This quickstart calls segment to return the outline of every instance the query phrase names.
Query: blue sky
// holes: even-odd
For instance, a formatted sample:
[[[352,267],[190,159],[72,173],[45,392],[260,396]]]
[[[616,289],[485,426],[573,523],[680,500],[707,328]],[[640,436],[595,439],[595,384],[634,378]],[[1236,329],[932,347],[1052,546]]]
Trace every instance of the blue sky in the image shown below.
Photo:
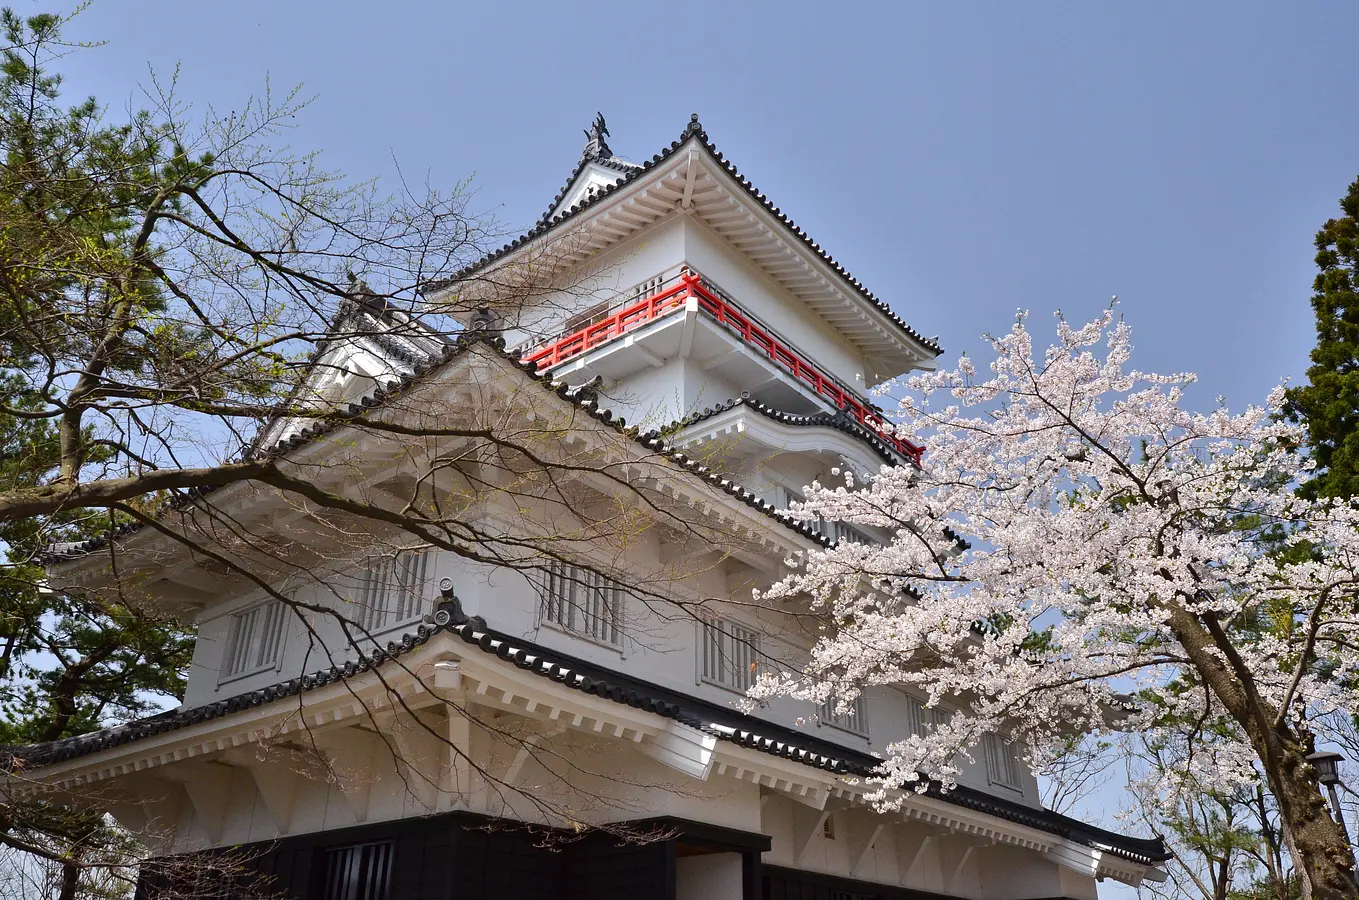
[[[235,2],[231,4],[98,0],[70,29],[74,36],[108,43],[68,59],[69,88],[123,107],[152,68],[165,75],[181,63],[181,97],[230,109],[271,79],[276,87],[301,83],[318,97],[291,138],[297,148],[322,148],[330,165],[358,177],[392,172],[395,159],[407,174],[447,184],[473,174],[482,201],[510,225],[527,225],[543,210],[578,157],[585,127],[597,109],[606,113],[615,152],[640,160],[674,138],[697,110],[715,143],[764,191],[911,323],[953,352],[980,349],[979,332],[1006,328],[1017,307],[1029,308],[1042,328],[1054,307],[1087,317],[1117,293],[1136,334],[1141,368],[1199,371],[1203,404],[1224,393],[1234,406],[1261,399],[1278,378],[1302,374],[1313,333],[1309,311],[1313,234],[1359,171],[1358,58],[1349,42],[1359,27],[1359,6],[1348,4],[837,3],[533,4]]]
[[[1031,309],[1042,330],[1056,307],[1075,319],[1093,315],[1116,293],[1137,339],[1139,368],[1199,372],[1198,404],[1223,393],[1233,407],[1260,400],[1282,376],[1301,377],[1313,339],[1310,296],[1314,234],[1359,171],[1358,5],[1351,3],[751,3],[617,4],[262,2],[204,3],[99,0],[71,26],[71,36],[108,42],[65,61],[71,92],[95,94],[116,109],[136,100],[136,84],[181,65],[181,98],[231,110],[271,78],[276,88],[301,83],[318,97],[290,139],[297,149],[324,149],[326,163],[358,177],[391,174],[395,159],[409,176],[449,184],[473,174],[481,202],[510,226],[532,224],[570,172],[596,109],[607,115],[615,153],[642,160],[676,137],[695,110],[718,146],[752,181],[921,332],[939,335],[948,351],[980,350],[979,333],[1007,328],[1017,308]],[[49,9],[21,0],[19,12]]]

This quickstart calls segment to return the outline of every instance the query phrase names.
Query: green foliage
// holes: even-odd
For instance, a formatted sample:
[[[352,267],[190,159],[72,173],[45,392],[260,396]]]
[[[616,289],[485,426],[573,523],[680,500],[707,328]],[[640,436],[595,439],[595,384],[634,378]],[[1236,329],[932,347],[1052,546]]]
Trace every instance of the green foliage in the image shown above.
[[[59,418],[50,414],[53,380],[33,376],[55,359],[79,356],[100,340],[107,325],[111,287],[129,268],[136,209],[157,191],[155,131],[146,124],[103,127],[93,98],[65,110],[58,105],[60,78],[38,64],[47,49],[60,44],[61,19],[47,14],[22,19],[11,10],[0,12],[0,32],[7,47],[0,55],[0,379],[0,491],[28,490],[50,481],[61,469],[62,439]],[[180,693],[192,649],[190,632],[127,604],[68,596],[45,589],[39,555],[51,541],[87,538],[111,525],[108,513],[67,508],[53,515],[0,520],[0,541],[7,563],[0,567],[0,746],[73,736],[148,713]],[[128,858],[128,837],[107,824],[102,815],[31,802],[0,804],[0,843],[69,859]],[[129,370],[158,365],[168,342],[183,343],[183,335],[147,333],[121,353],[113,365]],[[115,455],[87,423],[74,432],[83,465],[105,466]],[[158,292],[141,280],[131,286],[141,311],[164,307]],[[84,868],[76,883],[90,889],[92,876]]]
[[[0,273],[0,345],[6,371],[0,373],[0,491],[33,487],[51,478],[61,465],[62,437],[55,417],[46,414],[51,397],[25,369],[79,345],[99,341],[98,317],[53,316],[94,281],[92,261],[114,271],[124,266],[133,240],[133,209],[158,191],[156,128],[100,125],[93,98],[65,110],[58,105],[59,78],[39,65],[47,48],[60,44],[61,19],[46,14],[22,19],[9,9],[0,14],[0,30],[8,47],[0,56]],[[72,508],[55,515],[0,521],[0,538],[10,563],[0,570],[0,743],[48,740],[80,733],[153,709],[159,698],[178,694],[191,645],[187,633],[126,603],[84,600],[43,590],[39,554],[50,541],[80,539],[110,526],[107,514]],[[87,465],[111,460],[112,450],[94,439],[88,424],[77,434]],[[143,367],[156,348],[153,340],[124,353],[119,365]],[[137,288],[139,302],[148,311],[161,303],[156,292]]]
[[[1307,374],[1309,384],[1292,389],[1288,397],[1288,414],[1305,425],[1321,475],[1306,485],[1303,492],[1313,496],[1351,497],[1359,494],[1359,180],[1354,181],[1340,204],[1344,215],[1328,220],[1316,236],[1318,274],[1315,280],[1312,301],[1318,338]]]
[[[1303,900],[1300,880],[1297,875],[1292,874],[1281,881],[1267,877],[1252,882],[1241,888],[1230,891],[1228,895],[1229,900]]]

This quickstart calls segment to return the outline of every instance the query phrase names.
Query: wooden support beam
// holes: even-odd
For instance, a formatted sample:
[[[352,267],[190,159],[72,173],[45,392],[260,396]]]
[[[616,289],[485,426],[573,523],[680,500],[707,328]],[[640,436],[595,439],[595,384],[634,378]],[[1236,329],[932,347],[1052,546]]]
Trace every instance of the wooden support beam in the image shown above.
[[[445,777],[445,754],[448,749],[441,736],[435,733],[435,728],[404,714],[391,717],[383,731],[397,757],[396,761],[402,772],[408,797],[419,807],[429,813],[438,810]]]
[[[444,772],[439,801],[444,808],[451,808],[459,804],[468,810],[484,805],[475,798],[475,771],[471,765],[472,751],[472,738],[471,721],[465,709],[459,704],[450,704],[447,709],[445,736],[447,742],[443,748]]]
[[[918,880],[923,863],[929,852],[936,845],[939,838],[947,831],[943,829],[913,822],[896,826],[894,834],[897,853],[899,884],[906,885]]]
[[[144,835],[149,829],[150,818],[145,807],[139,802],[131,798],[103,804],[105,809],[121,827],[138,836]]]
[[[280,836],[288,833],[290,827],[302,776],[296,772],[288,758],[271,753],[262,759],[255,756],[252,750],[228,750],[222,757],[231,765],[246,769],[255,785],[259,797],[271,818]]]
[[[940,838],[939,845],[940,871],[944,890],[951,893],[956,892],[956,885],[964,870],[979,848],[990,845],[995,840],[967,834],[955,833]]]
[[[885,816],[872,812],[856,816],[845,816],[846,822],[845,836],[847,843],[847,858],[852,878],[860,873],[872,852],[879,837],[889,823]]]
[[[335,779],[337,789],[357,822],[364,822],[368,819],[372,785],[379,776],[378,761],[381,757],[381,738],[375,733],[364,728],[346,727],[319,733],[313,739],[319,752],[325,756],[328,769]]]
[[[682,359],[688,359],[691,352],[695,328],[698,315],[698,299],[690,295],[685,301],[685,309],[678,356]]]
[[[212,844],[219,844],[222,839],[235,771],[231,766],[211,761],[166,766],[165,776],[180,783],[193,810],[193,823]]]
[[[636,335],[627,335],[624,340],[622,346],[631,350],[634,355],[646,362],[654,368],[659,368],[664,366],[666,360],[653,353],[637,341]]]
[[[797,811],[794,815],[793,839],[795,864],[801,867],[806,865],[807,855],[817,838],[822,835],[823,829],[827,818],[831,815],[831,811],[822,809],[818,812]]]
[[[695,150],[691,148],[688,153],[684,187],[680,203],[681,208],[686,210],[691,208],[692,202],[693,190],[697,172],[696,159],[697,155]]]
[[[516,786],[524,768],[532,754],[545,742],[564,733],[567,728],[563,725],[559,725],[542,732],[536,732],[523,740],[514,757],[500,778],[503,787],[512,788]]]

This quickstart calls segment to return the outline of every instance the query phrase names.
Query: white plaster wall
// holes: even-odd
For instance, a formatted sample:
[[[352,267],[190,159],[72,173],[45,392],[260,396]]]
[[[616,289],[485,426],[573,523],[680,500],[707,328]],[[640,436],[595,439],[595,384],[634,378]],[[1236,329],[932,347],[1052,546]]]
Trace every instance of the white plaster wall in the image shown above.
[[[556,335],[568,317],[604,301],[617,301],[632,287],[663,272],[673,272],[685,263],[717,283],[746,311],[777,332],[812,361],[840,380],[865,392],[867,385],[882,380],[872,377],[860,352],[817,314],[767,276],[693,217],[673,218],[612,249],[592,261],[589,274],[577,274],[568,289],[543,296],[526,306],[516,327],[506,330],[506,340],[512,346],[533,337]],[[729,385],[714,385],[706,389],[695,371],[683,372],[687,402],[690,406],[703,395],[703,403],[714,403],[740,394]],[[630,422],[645,404],[627,403]],[[650,386],[655,376],[643,380]]]
[[[441,552],[435,555],[431,583],[448,576],[468,615],[485,617],[489,627],[726,707],[741,699],[736,692],[700,681],[698,666],[699,627],[691,617],[673,608],[653,609],[637,598],[627,598],[624,613],[625,639],[620,647],[604,645],[557,628],[539,620],[540,595],[534,585],[520,572],[478,565]],[[184,705],[195,706],[256,689],[328,666],[353,655],[337,622],[330,616],[309,615],[306,624],[290,614],[282,659],[276,668],[222,683],[219,670],[225,653],[231,614],[264,598],[258,593],[214,605],[202,618]],[[865,692],[869,734],[866,738],[826,724],[806,724],[807,735],[865,752],[882,752],[889,742],[909,735],[906,699],[893,688],[874,687]],[[1034,806],[1039,802],[1036,781],[1025,771],[1022,791],[989,784],[980,752],[973,761],[962,760],[961,783]],[[761,650],[796,664],[800,650],[781,635],[782,625],[767,612],[763,622],[747,604],[732,608],[730,615],[770,636]],[[686,601],[726,598],[725,577],[716,570],[696,571],[683,582],[656,586]],[[337,573],[298,590],[297,597],[305,602],[336,607],[348,592],[356,592],[357,578]],[[756,718],[793,728],[799,718],[811,720],[816,710],[809,704],[780,697],[756,712]],[[649,571],[660,571],[659,549],[649,537],[628,548],[640,580],[647,580]],[[375,635],[381,643],[413,628],[410,624]]]
[[[562,290],[546,292],[529,300],[517,314],[518,321],[506,322],[506,343],[512,347],[525,340],[557,334],[567,318],[605,301],[618,301],[633,287],[663,272],[682,264],[684,255],[684,232],[682,220],[672,218],[592,259],[588,268],[573,273]]]
[[[636,425],[645,430],[669,425],[681,419],[740,396],[743,388],[714,373],[704,372],[694,360],[671,358],[659,367],[645,367],[614,384],[604,385],[600,397],[601,403],[618,415],[624,416],[629,425]]]
[[[715,853],[679,858],[676,862],[676,900],[743,900],[742,855],[734,853]]]
[[[738,699],[735,694],[697,681],[697,629],[692,621],[658,614],[633,601],[624,618],[630,636],[620,648],[602,646],[538,623],[538,592],[516,572],[470,564],[449,554],[438,554],[431,581],[449,577],[469,614],[483,616],[492,627],[725,706]],[[596,264],[599,275],[584,296],[562,295],[539,309],[543,321],[569,314],[572,303],[582,307],[686,261],[731,292],[750,311],[773,326],[831,372],[852,383],[862,367],[851,345],[691,217],[678,217],[605,254]],[[233,613],[265,597],[259,593],[224,599],[203,614],[185,704],[195,706],[327,667],[353,654],[339,625],[331,617],[311,615],[306,622],[290,617],[282,660],[276,668],[222,683],[219,673]],[[647,368],[608,390],[617,408],[632,424],[661,424],[738,395],[739,387],[726,383],[691,360],[676,359],[659,368]],[[904,698],[889,689],[871,689],[867,694],[869,734],[866,739],[829,726],[808,726],[817,737],[859,750],[880,751],[892,740],[907,735]],[[817,478],[831,480],[825,461],[786,453],[773,462],[752,458],[732,462],[746,467],[740,478],[768,500],[776,500],[776,485],[800,486]],[[354,574],[314,572],[314,581],[296,588],[298,600],[332,608],[358,593]],[[687,600],[728,599],[728,587],[718,573],[699,573],[684,583],[664,586]],[[647,540],[627,549],[640,580],[648,581],[661,568],[659,548]],[[757,715],[785,726],[813,712],[808,705],[779,699]],[[997,794],[1037,804],[1036,784],[1028,777],[1023,791],[994,788]],[[984,769],[965,764],[962,782],[988,790]],[[376,636],[381,644],[410,625]]]
[[[804,304],[755,267],[714,233],[692,218],[685,218],[684,257],[692,267],[715,282],[749,313],[780,333],[784,338],[833,375],[850,385],[865,389],[863,358],[853,345]]]

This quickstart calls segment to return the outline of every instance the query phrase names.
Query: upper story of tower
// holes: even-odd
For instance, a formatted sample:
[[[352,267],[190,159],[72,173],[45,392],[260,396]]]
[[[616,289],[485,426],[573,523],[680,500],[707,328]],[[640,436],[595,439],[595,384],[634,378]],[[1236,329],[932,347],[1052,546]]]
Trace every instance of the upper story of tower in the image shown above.
[[[534,229],[475,265],[476,280],[459,277],[425,292],[435,307],[450,292],[459,292],[458,308],[469,308],[466,292],[484,289],[483,308],[463,324],[500,330],[508,345],[555,379],[578,385],[593,381],[609,406],[643,428],[675,428],[699,418],[709,424],[696,439],[711,438],[713,416],[753,421],[751,410],[764,411],[762,429],[802,427],[824,431],[824,444],[855,440],[866,462],[885,451],[887,461],[918,460],[920,449],[897,439],[869,393],[875,384],[911,370],[932,368],[941,350],[935,340],[919,334],[847,271],[732,166],[712,144],[695,115],[679,139],[642,164],[614,156],[602,116],[591,126],[581,160]],[[780,448],[777,434],[765,450]]]

